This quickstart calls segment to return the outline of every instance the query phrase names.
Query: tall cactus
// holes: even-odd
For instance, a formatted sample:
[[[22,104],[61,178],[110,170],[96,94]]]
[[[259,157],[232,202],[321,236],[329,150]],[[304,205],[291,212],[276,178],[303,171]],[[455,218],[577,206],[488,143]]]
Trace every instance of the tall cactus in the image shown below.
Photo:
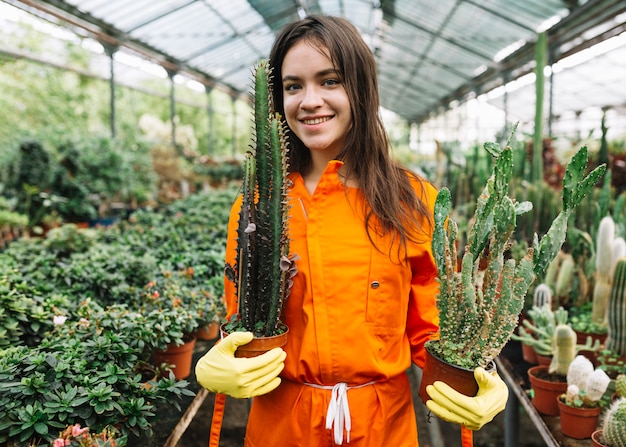
[[[612,269],[613,257],[612,253],[615,234],[615,224],[612,216],[606,216],[600,221],[596,241],[595,280],[592,303],[592,321],[600,324],[604,324],[606,320],[606,308],[610,290],[610,285],[611,279],[610,274]]]
[[[615,353],[620,357],[626,356],[626,257],[618,260],[616,264],[607,306],[607,330],[606,348]]]
[[[604,440],[607,447],[622,447],[626,445],[626,398],[619,398],[613,402],[604,414],[602,427]]]
[[[274,111],[270,90],[271,73],[267,61],[262,61],[255,69],[254,104],[254,132],[253,151],[248,152],[246,156],[242,189],[242,205],[239,215],[237,234],[237,250],[235,265],[226,265],[227,276],[235,283],[238,300],[238,318],[244,328],[258,336],[274,335],[277,331],[281,310],[290,291],[291,279],[296,269],[293,257],[289,259],[289,240],[287,230],[288,208],[287,197],[287,142],[282,117]]]
[[[432,245],[440,286],[436,302],[440,313],[440,341],[430,344],[438,355],[451,363],[468,368],[488,365],[499,353],[510,337],[517,324],[527,291],[535,278],[541,275],[560,249],[565,239],[568,218],[579,203],[589,192],[605,171],[605,166],[599,166],[586,176],[587,148],[583,147],[576,153],[568,165],[563,181],[562,209],[540,241],[535,233],[532,247],[518,263],[515,259],[503,259],[516,225],[516,216],[532,209],[530,202],[515,203],[507,194],[512,171],[512,153],[508,143],[503,149],[497,143],[486,143],[484,147],[495,159],[493,172],[477,202],[472,226],[468,234],[468,243],[463,254],[460,273],[456,271],[456,247],[457,225],[449,216],[451,205],[450,191],[443,187],[436,198],[434,215],[435,225]],[[487,267],[481,284],[478,265],[481,258],[487,256]]]

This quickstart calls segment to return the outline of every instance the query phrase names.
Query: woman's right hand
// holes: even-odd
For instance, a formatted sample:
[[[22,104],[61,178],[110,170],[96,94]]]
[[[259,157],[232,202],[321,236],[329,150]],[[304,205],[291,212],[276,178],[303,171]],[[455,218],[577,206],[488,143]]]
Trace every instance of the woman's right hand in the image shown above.
[[[247,398],[265,394],[277,388],[281,380],[278,376],[283,369],[286,352],[281,348],[275,348],[259,356],[250,358],[236,358],[234,354],[238,346],[244,345],[253,339],[253,334],[249,332],[235,332],[230,334],[210,349],[198,362],[195,369],[197,382],[209,391],[228,395],[237,398]]]

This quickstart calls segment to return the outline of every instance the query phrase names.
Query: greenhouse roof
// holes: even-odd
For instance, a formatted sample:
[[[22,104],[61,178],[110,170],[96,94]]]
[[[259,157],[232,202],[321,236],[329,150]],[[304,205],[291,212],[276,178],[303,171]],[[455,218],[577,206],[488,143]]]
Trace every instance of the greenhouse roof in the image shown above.
[[[550,58],[553,63],[626,31],[626,2],[620,0],[248,0],[3,0],[8,3],[60,19],[101,42],[110,50],[126,47],[163,66],[171,73],[186,73],[208,86],[224,88],[234,96],[248,93],[250,84],[250,70],[259,60],[267,57],[276,32],[287,23],[304,15],[317,13],[344,16],[357,26],[372,50],[378,63],[382,106],[410,121],[419,123],[458,100],[490,91],[534,70],[534,47],[538,32],[547,30]],[[569,74],[562,84],[562,93],[571,96],[583,107],[586,100],[598,102],[600,94],[596,88],[590,88],[586,99],[584,87],[571,92],[571,83],[581,76],[586,81],[598,83],[598,79],[608,74],[596,67]],[[622,86],[603,90],[603,106],[626,105],[626,92]],[[608,62],[622,68],[620,77],[607,82],[616,82],[624,76],[624,57],[610,57]]]

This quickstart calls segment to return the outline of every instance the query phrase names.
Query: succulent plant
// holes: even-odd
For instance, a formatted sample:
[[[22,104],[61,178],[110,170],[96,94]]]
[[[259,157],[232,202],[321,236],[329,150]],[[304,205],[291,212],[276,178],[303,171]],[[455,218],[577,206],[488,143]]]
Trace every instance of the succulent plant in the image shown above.
[[[440,190],[436,199],[434,216],[435,224],[432,246],[437,267],[440,286],[437,301],[440,317],[440,340],[429,344],[438,356],[449,362],[466,368],[485,367],[499,354],[514,330],[528,290],[536,278],[540,277],[561,248],[566,236],[567,222],[574,209],[591,190],[607,168],[602,164],[586,176],[587,148],[582,146],[569,162],[563,181],[562,208],[540,241],[535,233],[532,246],[518,263],[515,259],[504,260],[504,255],[510,243],[509,239],[516,228],[516,216],[533,209],[530,202],[515,203],[507,194],[512,172],[512,153],[509,144],[502,147],[495,143],[487,143],[483,146],[495,159],[493,171],[478,201],[461,264],[461,271],[457,272],[456,265],[457,253],[456,249],[457,225],[449,216],[452,205],[450,191],[445,187]],[[478,262],[485,256],[488,264],[481,282]]]
[[[615,390],[616,394],[620,397],[626,397],[626,374],[618,374],[616,378],[615,379]]]
[[[602,426],[604,440],[607,447],[621,447],[626,445],[626,398],[622,397],[614,401],[605,413]]]
[[[605,323],[606,319],[606,308],[610,291],[611,274],[613,258],[612,253],[615,234],[615,223],[611,216],[605,216],[600,222],[596,242],[596,260],[595,283],[593,293],[593,297],[592,320],[598,323]]]
[[[244,166],[243,197],[237,232],[237,251],[234,265],[226,264],[226,276],[235,283],[238,300],[238,312],[235,316],[236,320],[230,322],[258,336],[271,336],[278,331],[280,314],[290,290],[296,269],[293,257],[289,258],[289,239],[287,229],[288,212],[287,193],[287,144],[284,126],[281,115],[273,111],[273,104],[270,92],[271,73],[267,61],[261,61],[255,69],[254,102],[254,149],[247,154]]]
[[[533,295],[533,306],[540,308],[546,305],[550,308],[552,307],[552,293],[550,287],[546,284],[542,283],[536,286]]]
[[[608,332],[606,342],[606,348],[621,357],[626,356],[626,256],[616,262],[608,300],[607,315]]]
[[[578,355],[570,364],[567,373],[567,381],[568,385],[565,402],[570,406],[579,407],[591,407],[598,406],[608,387],[611,379],[602,369],[594,369],[592,362],[582,355]]]

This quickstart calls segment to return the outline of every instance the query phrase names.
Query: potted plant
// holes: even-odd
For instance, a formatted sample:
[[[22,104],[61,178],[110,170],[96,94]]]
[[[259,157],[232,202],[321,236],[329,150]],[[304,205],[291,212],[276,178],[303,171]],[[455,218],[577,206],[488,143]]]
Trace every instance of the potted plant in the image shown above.
[[[242,202],[238,222],[236,256],[234,264],[226,264],[226,278],[234,283],[238,302],[238,312],[223,326],[226,333],[238,330],[253,332],[256,337],[270,337],[288,331],[280,322],[280,314],[291,289],[292,279],[296,272],[295,259],[289,257],[289,239],[287,231],[288,210],[287,197],[287,146],[281,116],[274,112],[269,93],[270,85],[270,71],[267,62],[262,62],[255,68],[254,109],[254,140],[255,144],[254,153],[248,152],[244,166]]]
[[[607,168],[602,164],[586,176],[587,148],[583,146],[569,162],[563,182],[562,208],[541,240],[535,234],[532,246],[518,263],[513,259],[504,260],[511,236],[516,226],[516,216],[530,210],[533,204],[527,202],[515,203],[507,194],[512,171],[512,153],[508,143],[503,149],[497,143],[486,143],[484,148],[496,158],[493,172],[478,201],[462,260],[460,273],[456,268],[457,253],[455,245],[457,233],[456,223],[448,218],[451,208],[451,195],[447,188],[441,189],[436,200],[434,213],[435,227],[432,244],[440,286],[437,301],[440,317],[440,338],[426,343],[427,356],[420,391],[423,400],[427,401],[426,386],[441,377],[432,377],[429,369],[436,358],[467,369],[469,389],[457,390],[473,396],[478,389],[473,377],[473,369],[479,366],[488,368],[509,339],[518,322],[527,291],[535,279],[541,275],[560,249],[565,239],[568,220],[574,209],[589,192]],[[477,266],[482,257],[487,257],[487,267],[483,277]]]
[[[594,447],[621,447],[626,445],[626,398],[619,398],[611,404],[603,416],[602,421],[602,428],[595,431],[592,435],[592,440]]]
[[[566,436],[577,439],[585,439],[590,437],[597,427],[598,418],[602,410],[601,402],[611,380],[606,373],[600,369],[594,369],[592,362],[584,356],[578,355],[570,364],[567,374],[567,392],[558,397],[558,401],[561,431]]]

